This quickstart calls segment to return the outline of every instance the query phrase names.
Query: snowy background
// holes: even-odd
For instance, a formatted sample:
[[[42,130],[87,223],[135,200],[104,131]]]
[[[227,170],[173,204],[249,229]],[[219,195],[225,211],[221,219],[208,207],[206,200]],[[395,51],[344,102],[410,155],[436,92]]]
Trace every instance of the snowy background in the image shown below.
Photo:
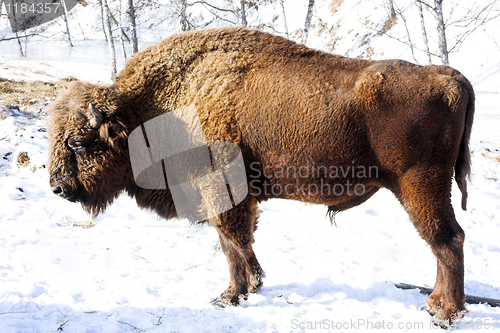
[[[401,282],[432,287],[435,281],[436,263],[430,249],[415,231],[407,215],[389,190],[381,190],[365,204],[337,215],[335,225],[331,225],[324,207],[283,200],[271,200],[263,204],[254,250],[267,276],[259,293],[250,295],[242,307],[219,310],[208,303],[226,289],[229,277],[226,259],[220,248],[216,231],[208,226],[190,226],[183,220],[164,221],[137,207],[133,200],[123,196],[93,222],[80,206],[61,199],[50,193],[46,168],[47,141],[45,108],[54,94],[36,97],[10,89],[12,82],[46,82],[58,88],[61,78],[69,77],[96,82],[110,82],[108,52],[102,31],[97,4],[90,1],[87,7],[78,6],[69,14],[74,47],[70,49],[66,44],[62,20],[56,20],[25,44],[26,58],[19,57],[17,41],[1,41],[13,36],[5,16],[0,18],[0,332],[264,332],[343,331],[385,327],[389,331],[426,331],[434,329],[426,312],[417,310],[427,301],[417,290],[398,290],[393,283]],[[461,210],[459,189],[453,186],[453,201],[457,219],[466,233],[465,252],[465,294],[500,299],[500,36],[500,18],[479,26],[450,56],[450,64],[465,74],[472,82],[477,93],[476,112],[471,141],[473,171],[467,212]],[[408,24],[399,19],[386,34],[373,33],[386,22],[387,10],[384,1],[317,0],[307,45],[344,55],[375,59],[399,58],[426,64],[426,53],[407,47],[407,27],[416,46],[422,49],[419,19],[413,1],[396,1]],[[285,0],[253,2],[259,4],[247,10],[249,26],[282,34],[300,42],[307,9],[307,0]],[[142,1],[138,17],[140,49],[179,30],[174,1],[152,2]],[[469,312],[456,330],[473,331],[486,321],[500,329],[500,309],[484,305],[467,305]],[[465,28],[452,24],[486,3],[470,1],[445,2],[445,15],[449,20],[449,46],[459,39]],[[199,27],[238,24],[233,13],[216,20],[202,6],[189,8],[190,19]],[[431,52],[437,52],[433,16],[427,16]],[[22,166],[17,163],[18,153],[25,151],[31,159]],[[210,2],[222,7],[231,1]],[[306,329],[316,322],[316,330]],[[119,68],[125,62],[119,57]]]

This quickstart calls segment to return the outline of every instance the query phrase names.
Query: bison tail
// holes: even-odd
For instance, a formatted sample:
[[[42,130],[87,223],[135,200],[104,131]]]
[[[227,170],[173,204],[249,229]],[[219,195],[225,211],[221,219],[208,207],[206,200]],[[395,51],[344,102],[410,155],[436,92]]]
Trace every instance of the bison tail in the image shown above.
[[[463,88],[465,88],[468,98],[466,109],[464,129],[460,144],[459,153],[455,166],[455,180],[462,194],[462,200],[461,205],[463,210],[466,210],[467,196],[467,180],[470,179],[471,163],[470,157],[469,142],[473,120],[475,100],[474,91],[469,81],[462,76],[459,81]],[[462,103],[452,103],[456,106]]]

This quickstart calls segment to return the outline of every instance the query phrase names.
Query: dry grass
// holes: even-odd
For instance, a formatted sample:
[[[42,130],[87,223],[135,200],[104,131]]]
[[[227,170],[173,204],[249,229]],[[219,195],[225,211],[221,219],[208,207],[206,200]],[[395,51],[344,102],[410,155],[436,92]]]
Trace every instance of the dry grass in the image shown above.
[[[63,87],[67,83],[77,79],[69,78],[60,79],[54,82],[30,81],[17,81],[0,78],[0,106],[4,105],[10,108],[24,109],[24,111],[32,112],[40,109],[44,107],[45,103],[55,98],[59,89]]]
[[[482,155],[486,158],[493,160],[497,162],[500,162],[500,155],[498,149],[497,150],[496,148],[494,152],[489,149],[490,148],[486,148],[485,148],[483,153],[482,151]]]
[[[338,9],[343,2],[345,0],[332,0],[328,6],[331,12],[331,15],[334,15],[338,10]]]
[[[392,17],[394,18],[389,17],[385,22],[383,27],[382,29],[382,33],[387,33],[397,22],[397,17]]]

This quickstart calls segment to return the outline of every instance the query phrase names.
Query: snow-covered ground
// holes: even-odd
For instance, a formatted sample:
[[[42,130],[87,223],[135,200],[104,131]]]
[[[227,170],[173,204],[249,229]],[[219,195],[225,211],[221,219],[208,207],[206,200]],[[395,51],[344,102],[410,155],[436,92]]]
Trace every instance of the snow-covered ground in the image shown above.
[[[57,197],[50,190],[46,164],[47,144],[44,118],[31,118],[15,110],[2,109],[0,100],[0,332],[312,332],[386,329],[390,331],[428,331],[434,329],[426,312],[417,310],[427,299],[417,291],[397,289],[393,283],[402,282],[432,287],[435,280],[436,262],[428,246],[419,237],[401,206],[389,191],[382,190],[366,203],[336,216],[336,225],[331,225],[324,207],[273,199],[263,204],[254,250],[267,276],[262,289],[249,297],[242,307],[215,309],[208,302],[226,289],[229,276],[226,259],[220,248],[215,230],[208,226],[191,226],[183,220],[163,221],[148,211],[140,210],[130,198],[122,196],[88,228],[91,219],[80,207]],[[472,182],[469,186],[468,212],[461,211],[459,189],[453,186],[453,200],[457,219],[466,233],[465,252],[465,294],[500,299],[500,77],[497,36],[479,32],[464,43],[461,52],[451,54],[452,64],[471,80],[477,92],[476,113],[470,147],[473,153]],[[109,82],[107,51],[101,41],[80,41],[76,37],[71,51],[60,41],[29,42],[25,61],[15,56],[17,44],[3,41],[0,46],[0,79],[53,81],[68,76],[95,82]],[[366,49],[349,44],[355,42],[368,7],[355,5],[369,0],[345,2],[328,24],[340,27],[335,36],[343,36],[334,49],[340,53],[366,56]],[[486,322],[500,330],[500,309],[484,305],[467,305],[469,312],[456,329],[472,332]],[[386,37],[379,37],[372,58],[412,58],[407,49]],[[290,31],[303,24],[305,9],[286,5]],[[309,46],[326,47],[333,37],[320,34],[317,25],[310,36]],[[313,23],[334,14],[324,0],[317,5]],[[29,152],[30,164],[25,167],[17,166],[16,157],[22,151]],[[273,14],[262,9],[257,20]],[[418,27],[418,19],[409,26]]]
[[[326,218],[326,208],[290,201],[274,200],[261,204],[262,213],[254,249],[267,275],[260,293],[250,295],[242,307],[219,310],[208,303],[226,288],[229,276],[225,257],[220,248],[215,230],[208,226],[191,226],[182,220],[162,221],[150,212],[140,210],[130,198],[123,196],[96,220],[96,226],[85,228],[91,219],[79,206],[59,198],[50,192],[46,168],[47,142],[43,119],[30,119],[19,112],[3,110],[3,114],[14,112],[0,123],[0,332],[7,332],[286,332],[319,331],[382,328],[408,332],[434,329],[426,312],[417,310],[427,299],[416,290],[404,291],[393,286],[397,281],[432,287],[435,280],[435,260],[428,246],[418,236],[404,211],[390,192],[383,189],[365,204],[337,215],[335,226]],[[497,94],[478,93],[476,114],[471,144],[473,155],[473,173],[467,212],[460,211],[460,193],[454,184],[453,198],[457,219],[466,232],[465,255],[465,293],[500,299],[500,117]],[[500,329],[500,309],[484,305],[467,305],[469,312],[460,324],[465,331],[487,321]],[[13,78],[22,73],[29,79],[38,78],[45,63],[4,61],[0,76]],[[29,153],[30,166],[17,166],[16,157],[21,150]],[[100,72],[94,70],[92,79],[96,82]],[[78,77],[78,68],[71,73]]]

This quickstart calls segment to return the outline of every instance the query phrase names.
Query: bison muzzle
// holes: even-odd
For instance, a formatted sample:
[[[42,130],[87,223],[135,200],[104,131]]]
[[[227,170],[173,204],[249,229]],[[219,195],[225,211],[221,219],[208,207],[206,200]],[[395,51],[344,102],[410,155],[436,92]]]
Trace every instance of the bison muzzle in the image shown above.
[[[252,249],[258,216],[257,203],[272,198],[284,198],[328,206],[331,214],[359,205],[383,187],[392,191],[407,212],[418,233],[428,243],[437,259],[437,276],[434,290],[427,300],[427,309],[441,325],[450,325],[465,313],[464,292],[463,230],[456,221],[451,203],[451,185],[454,177],[462,193],[462,209],[466,206],[466,179],[470,172],[470,155],[468,146],[474,110],[474,94],[470,83],[458,71],[446,66],[419,66],[399,60],[375,61],[352,59],[310,49],[281,37],[241,28],[225,28],[184,33],[172,36],[135,55],[110,86],[80,82],[72,82],[49,107],[49,169],[52,191],[63,198],[81,203],[88,212],[97,215],[123,191],[135,198],[139,206],[151,209],[166,219],[181,217],[173,198],[172,184],[163,188],[146,188],[139,186],[134,177],[128,139],[133,131],[152,119],[183,108],[195,109],[206,142],[225,142],[237,146],[243,158],[248,192],[241,202],[232,201],[234,207],[202,220],[216,228],[229,265],[230,285],[217,299],[217,303],[237,305],[250,292],[259,291],[264,275]],[[373,174],[359,173],[363,170],[373,170]]]

